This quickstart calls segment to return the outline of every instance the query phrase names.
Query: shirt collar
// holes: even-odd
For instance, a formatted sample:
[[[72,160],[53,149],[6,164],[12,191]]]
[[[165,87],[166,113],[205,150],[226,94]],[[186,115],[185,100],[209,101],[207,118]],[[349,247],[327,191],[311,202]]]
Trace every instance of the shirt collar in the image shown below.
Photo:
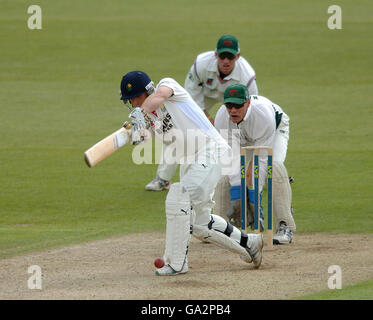
[[[230,74],[223,79],[226,80],[231,80],[231,79],[235,80],[240,81],[240,76],[238,68],[238,61],[242,58],[240,57],[236,62],[234,68]],[[207,70],[215,73],[219,76],[220,74],[218,68],[218,64],[216,56],[215,58],[212,63],[211,63],[207,66]]]

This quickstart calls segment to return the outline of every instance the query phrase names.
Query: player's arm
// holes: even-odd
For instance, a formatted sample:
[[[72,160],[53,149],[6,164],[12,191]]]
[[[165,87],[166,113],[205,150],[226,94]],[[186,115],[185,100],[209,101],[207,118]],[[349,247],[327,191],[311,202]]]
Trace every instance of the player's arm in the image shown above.
[[[196,71],[196,65],[197,61],[195,61],[187,75],[185,80],[184,87],[186,90],[191,96],[196,103],[203,109],[204,109],[204,105],[203,86],[203,82],[199,77],[199,76]]]
[[[206,116],[212,124],[213,126],[214,124],[214,120],[212,116],[205,110],[203,110]]]
[[[249,94],[252,95],[258,95],[258,88],[256,80],[256,75],[255,71],[245,58],[241,56],[239,60],[239,67],[241,68],[242,74],[242,78],[241,80],[243,84],[245,84],[248,89]]]
[[[210,119],[205,107],[204,101],[203,86],[203,81],[197,71],[198,58],[197,58],[194,63],[191,67],[187,75],[185,80],[184,87],[189,94],[190,94],[192,98],[197,104],[205,113],[208,118]]]
[[[250,80],[252,81],[249,81],[248,88],[249,94],[252,95],[258,95],[258,89],[256,81],[256,77],[255,75],[253,76],[254,78]]]
[[[147,97],[141,107],[143,109],[147,112],[150,113],[156,110],[163,105],[164,101],[166,100],[173,95],[173,89],[169,87],[165,86],[159,86],[156,91],[156,92]]]

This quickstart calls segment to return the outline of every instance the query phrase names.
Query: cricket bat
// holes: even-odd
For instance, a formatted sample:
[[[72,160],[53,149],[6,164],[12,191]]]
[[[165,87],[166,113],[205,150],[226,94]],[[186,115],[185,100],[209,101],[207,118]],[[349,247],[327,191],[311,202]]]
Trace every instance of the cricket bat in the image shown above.
[[[127,123],[120,129],[103,139],[98,142],[90,148],[84,152],[84,158],[86,163],[89,167],[93,167],[116,151],[122,147],[130,141],[131,133],[131,124]]]

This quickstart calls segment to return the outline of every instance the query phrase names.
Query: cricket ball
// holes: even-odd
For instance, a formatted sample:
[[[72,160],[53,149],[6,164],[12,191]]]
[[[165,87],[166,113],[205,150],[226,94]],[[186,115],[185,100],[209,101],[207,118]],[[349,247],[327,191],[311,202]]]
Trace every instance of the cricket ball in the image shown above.
[[[158,268],[158,269],[163,267],[164,265],[165,264],[163,259],[161,258],[156,258],[154,262],[155,267]]]

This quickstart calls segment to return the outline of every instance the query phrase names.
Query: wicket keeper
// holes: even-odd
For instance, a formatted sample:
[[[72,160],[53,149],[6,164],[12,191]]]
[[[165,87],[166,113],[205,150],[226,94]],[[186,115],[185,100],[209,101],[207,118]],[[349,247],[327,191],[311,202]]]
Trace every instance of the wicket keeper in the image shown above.
[[[224,93],[224,103],[218,111],[215,120],[215,127],[219,130],[223,129],[228,130],[229,143],[233,143],[234,137],[232,134],[232,129],[239,129],[240,135],[237,142],[242,146],[271,146],[273,149],[273,175],[272,179],[273,187],[273,209],[276,220],[276,228],[277,232],[273,238],[273,244],[288,244],[292,242],[293,238],[293,233],[296,229],[291,208],[292,192],[287,171],[284,162],[286,158],[289,136],[289,118],[282,108],[263,96],[251,95],[250,96],[246,86],[239,84],[228,86]],[[231,202],[228,215],[236,218],[240,216],[240,168],[239,153],[233,157],[235,170],[233,174],[229,176],[231,188],[230,190]],[[260,166],[259,192],[262,192],[267,176],[267,159],[266,154],[261,154],[259,158]],[[249,224],[253,224],[254,189],[249,189],[249,202],[248,211],[251,215],[248,217]],[[251,159],[247,169],[248,181],[253,186],[253,179],[252,172],[253,164]]]

